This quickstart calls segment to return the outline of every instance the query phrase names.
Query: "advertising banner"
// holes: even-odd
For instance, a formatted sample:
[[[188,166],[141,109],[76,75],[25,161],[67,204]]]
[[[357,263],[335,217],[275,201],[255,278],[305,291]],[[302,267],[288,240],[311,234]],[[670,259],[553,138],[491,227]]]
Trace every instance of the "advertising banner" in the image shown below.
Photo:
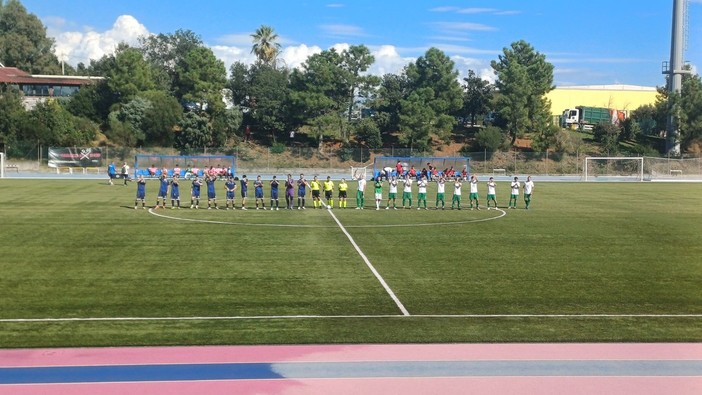
[[[100,148],[81,148],[51,147],[48,152],[48,166],[53,168],[60,167],[102,167],[102,152]]]

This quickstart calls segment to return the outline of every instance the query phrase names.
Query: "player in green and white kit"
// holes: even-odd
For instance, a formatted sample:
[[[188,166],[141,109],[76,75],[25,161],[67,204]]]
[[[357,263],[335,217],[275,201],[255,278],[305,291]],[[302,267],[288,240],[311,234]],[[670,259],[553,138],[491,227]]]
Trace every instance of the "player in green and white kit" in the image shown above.
[[[470,181],[470,196],[469,194],[470,206],[471,210],[473,210],[473,201],[475,201],[477,210],[480,210],[479,203],[478,185],[478,181],[477,176],[473,175],[472,174]]]
[[[402,199],[402,205],[404,210],[405,206],[405,202],[409,200],[409,209],[413,208],[412,207],[412,180],[408,174],[407,176],[405,176],[403,192]]]
[[[443,176],[441,176],[437,181],[437,188],[436,207],[435,207],[438,211],[439,206],[439,202],[441,202],[441,209],[444,210],[445,208],[445,180]]]
[[[494,177],[490,177],[488,182],[487,184],[488,188],[487,201],[488,210],[490,210],[491,209],[490,204],[491,200],[494,204],[494,208],[497,209],[496,196],[496,184],[493,178]]]
[[[375,179],[374,188],[375,202],[376,206],[376,210],[380,210],[380,205],[382,198],[382,180],[379,176]]]
[[[528,210],[530,205],[531,199],[532,194],[534,189],[534,184],[530,176],[528,176],[526,181],[524,184],[524,198],[526,209]]]
[[[386,210],[390,208],[390,203],[392,200],[393,209],[397,210],[396,203],[397,193],[398,181],[395,176],[392,176],[389,182],[389,192]]]
[[[460,203],[461,205],[461,188],[462,184],[460,178],[456,178],[454,182],[454,192],[452,200],[452,210],[457,206],[458,210],[461,210]]]
[[[364,194],[366,185],[366,181],[363,177],[362,175],[359,175],[357,179],[358,183],[356,199],[356,209],[363,209],[364,207]]]
[[[427,204],[426,200],[427,190],[427,186],[428,182],[426,177],[422,177],[418,182],[418,200],[417,198],[418,205],[417,209],[420,210],[423,202],[424,208],[426,211],[427,209]]]
[[[511,183],[511,192],[510,199],[508,204],[508,208],[515,209],[516,209],[517,202],[519,193],[520,185],[519,180],[518,182],[518,177],[514,177],[514,179]]]

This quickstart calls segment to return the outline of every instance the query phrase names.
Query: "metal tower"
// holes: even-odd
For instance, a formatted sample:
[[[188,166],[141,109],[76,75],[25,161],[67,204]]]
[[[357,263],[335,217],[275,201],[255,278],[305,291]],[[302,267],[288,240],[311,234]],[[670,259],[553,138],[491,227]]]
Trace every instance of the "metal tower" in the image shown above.
[[[683,58],[685,43],[686,0],[673,0],[673,9],[670,63],[664,63],[663,74],[667,74],[667,86],[669,94],[669,109],[672,109],[672,102],[674,94],[681,92],[682,84],[682,75],[691,73],[689,70],[685,70]],[[671,155],[680,155],[680,149],[679,127],[677,124],[677,115],[672,113],[668,116],[667,125],[666,151]]]

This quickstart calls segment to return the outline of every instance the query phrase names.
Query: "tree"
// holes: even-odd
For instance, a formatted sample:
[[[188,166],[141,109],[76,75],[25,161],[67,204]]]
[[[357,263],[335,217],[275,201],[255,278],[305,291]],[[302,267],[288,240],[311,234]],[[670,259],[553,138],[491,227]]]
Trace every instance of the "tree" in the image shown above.
[[[497,127],[493,126],[489,126],[482,129],[476,133],[476,138],[475,143],[477,149],[484,150],[488,152],[495,152],[502,146],[505,141],[505,137],[501,129]]]
[[[425,54],[407,67],[405,71],[412,91],[423,91],[419,96],[423,99],[425,105],[429,108],[430,120],[426,127],[444,141],[448,141],[456,120],[451,116],[463,106],[463,95],[461,87],[457,80],[458,76],[454,62],[438,48],[430,48]],[[408,132],[407,128],[402,132]],[[405,111],[405,116],[409,115]]]
[[[409,145],[411,149],[416,148],[423,150],[427,148],[429,144],[429,137],[432,126],[432,122],[435,118],[435,113],[428,104],[434,96],[433,90],[429,88],[423,88],[413,92],[405,99],[400,102],[399,121],[399,139],[401,143]]]
[[[151,74],[151,68],[144,58],[140,50],[125,45],[118,47],[114,57],[113,67],[111,67],[106,71],[107,84],[113,93],[118,97],[121,102],[127,102],[140,92],[144,92],[155,88],[155,84]]]
[[[593,135],[595,140],[601,144],[601,147],[607,155],[616,155],[618,151],[619,141],[621,130],[620,126],[612,124],[598,124],[593,127]]]
[[[98,130],[97,125],[87,119],[76,117],[71,114],[56,101],[42,101],[37,104],[27,115],[23,124],[20,139],[34,142],[43,145],[73,146],[86,144],[94,138]]]
[[[25,7],[17,0],[9,0],[5,4],[0,0],[0,52],[1,60],[5,66],[18,68],[32,74],[60,74],[61,68],[58,59],[52,52],[54,40],[47,37],[45,27],[36,15],[28,13]]]
[[[491,83],[481,78],[472,70],[468,70],[468,77],[464,78],[463,91],[464,89],[463,106],[461,110],[461,115],[465,118],[470,119],[472,125],[476,125],[476,116],[480,114],[486,114],[490,109],[490,105],[494,97],[494,88]]]
[[[410,89],[410,82],[404,72],[400,74],[387,74],[382,77],[376,98],[369,102],[369,107],[377,109],[378,113],[379,125],[382,133],[390,133],[399,130],[400,114],[400,102],[409,95]]]
[[[110,89],[106,83],[99,82],[95,84],[82,86],[71,98],[66,104],[66,108],[74,115],[87,118],[99,124],[104,124],[108,117],[112,105],[116,103],[118,99]]]
[[[146,134],[144,130],[144,123],[148,112],[151,107],[151,102],[144,98],[140,97],[135,97],[130,101],[122,105],[116,110],[110,113],[108,121],[109,126],[108,137],[125,146],[132,147],[144,142],[146,138]]]
[[[211,146],[212,142],[212,131],[209,124],[209,119],[204,115],[193,112],[189,112],[184,114],[179,126],[180,130],[176,133],[175,140],[175,147],[184,150],[189,150],[197,148],[201,148]]]
[[[354,128],[356,139],[359,143],[371,149],[377,149],[382,147],[382,140],[379,127],[373,119],[369,118],[364,118],[354,124]]]
[[[261,130],[269,134],[274,142],[277,140],[278,133],[293,127],[294,121],[289,114],[289,73],[287,69],[278,69],[266,64],[259,63],[249,68],[248,83],[249,113],[251,121]]]
[[[347,97],[348,103],[347,120],[351,122],[354,104],[357,96],[366,96],[368,92],[374,90],[379,83],[379,79],[374,76],[367,76],[361,75],[374,63],[375,59],[371,54],[369,49],[362,44],[357,46],[350,46],[347,50],[341,51],[342,61],[340,66],[343,72],[341,74],[345,81],[347,89]]]
[[[553,65],[546,61],[545,56],[534,50],[533,46],[521,40],[511,44],[510,48],[504,48],[503,52],[498,61],[492,61],[491,65],[497,77],[495,85],[500,93],[496,106],[501,118],[505,120],[508,133],[511,137],[511,144],[515,144],[516,138],[528,132],[545,130],[548,126],[550,119],[550,102],[545,98],[545,94],[553,89]]]
[[[22,132],[20,127],[24,120],[25,115],[26,117],[26,112],[22,104],[22,97],[19,91],[11,87],[5,86],[0,86],[0,145],[11,146],[17,141],[18,135]]]
[[[235,137],[237,131],[240,127],[242,123],[243,115],[238,107],[224,109],[212,115],[212,124],[213,146],[225,146],[230,138]]]
[[[144,140],[146,144],[160,146],[169,147],[173,146],[175,137],[175,129],[182,119],[183,113],[183,108],[174,97],[162,91],[147,91],[138,96],[148,101],[150,105],[146,109],[144,116],[141,122],[141,127],[144,133]]]
[[[559,140],[559,135],[561,131],[561,128],[555,125],[550,125],[550,126],[535,133],[533,138],[531,144],[532,149],[538,152],[544,152],[548,150],[558,146]]]
[[[679,123],[681,135],[682,148],[688,150],[692,148],[696,145],[695,149],[699,152],[702,147],[702,81],[699,75],[690,75],[683,79],[683,83],[681,93],[679,100]]]
[[[281,45],[276,42],[278,36],[270,26],[262,25],[251,35],[253,43],[251,53],[255,54],[259,62],[265,64],[275,67],[276,60],[281,47]]]
[[[226,69],[223,62],[216,57],[210,48],[198,47],[189,52],[182,61],[176,66],[177,82],[177,96],[184,100],[193,102],[198,104],[203,111],[206,106],[213,112],[217,110],[217,106],[223,107],[222,96],[222,92],[226,83]]]
[[[178,85],[178,79],[177,66],[182,63],[188,54],[196,48],[203,47],[204,44],[200,36],[190,30],[185,30],[179,29],[175,33],[152,35],[147,36],[139,39],[141,49],[144,54],[145,58],[152,66],[154,79],[158,88],[169,92],[175,94],[181,90]]]

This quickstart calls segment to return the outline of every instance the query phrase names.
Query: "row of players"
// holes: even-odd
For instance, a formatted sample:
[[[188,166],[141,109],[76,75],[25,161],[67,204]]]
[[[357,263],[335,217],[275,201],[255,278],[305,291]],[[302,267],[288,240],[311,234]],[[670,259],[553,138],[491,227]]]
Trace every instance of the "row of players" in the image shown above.
[[[302,173],[297,181],[289,173],[284,184],[285,192],[286,208],[290,210],[294,209],[295,189],[297,187],[297,210],[305,209],[306,199],[309,192],[313,200],[313,207],[332,209],[334,205],[333,195],[336,186],[329,176],[321,183],[316,175],[311,181],[307,181]],[[165,208],[170,189],[171,209],[180,208],[180,177],[176,174],[170,180],[163,173],[159,179],[159,190],[154,208]],[[412,191],[413,179],[407,175],[403,180],[392,177],[386,181],[389,187],[386,209],[397,209],[398,191],[399,184],[403,182],[402,203],[401,208],[412,208],[413,195]],[[238,187],[242,199],[241,210],[247,210],[246,201],[248,197],[248,179],[245,174],[241,179],[229,176],[224,183],[226,199],[225,209],[235,209],[235,195]],[[437,191],[435,209],[446,209],[445,192],[447,183],[452,183],[454,188],[451,205],[452,209],[461,210],[462,178],[458,177],[452,180],[441,177],[437,180]],[[216,176],[205,175],[204,180],[207,192],[207,209],[219,209],[216,196]],[[191,182],[190,191],[191,198],[190,208],[199,209],[203,178],[197,177]],[[266,210],[264,198],[264,183],[259,174],[254,182],[255,208]],[[427,209],[427,192],[428,180],[423,176],[418,182],[417,209]],[[274,175],[270,183],[270,210],[279,210],[279,189],[281,184]],[[475,209],[480,210],[477,176],[472,175],[469,182],[470,188],[469,202],[471,211],[475,202]],[[487,209],[497,208],[496,193],[497,182],[491,176],[487,183]],[[364,209],[366,180],[361,176],[357,178],[356,209]],[[508,208],[516,209],[521,185],[519,178],[515,176],[510,186],[511,191]],[[137,194],[134,208],[137,209],[139,201],[145,210],[146,180],[141,175],[137,180]],[[385,182],[380,178],[373,180],[376,210],[380,210]],[[348,183],[343,177],[338,185],[339,208],[347,208]],[[523,185],[525,208],[529,209],[534,188],[534,184],[529,175]],[[327,204],[321,200],[322,190]]]

